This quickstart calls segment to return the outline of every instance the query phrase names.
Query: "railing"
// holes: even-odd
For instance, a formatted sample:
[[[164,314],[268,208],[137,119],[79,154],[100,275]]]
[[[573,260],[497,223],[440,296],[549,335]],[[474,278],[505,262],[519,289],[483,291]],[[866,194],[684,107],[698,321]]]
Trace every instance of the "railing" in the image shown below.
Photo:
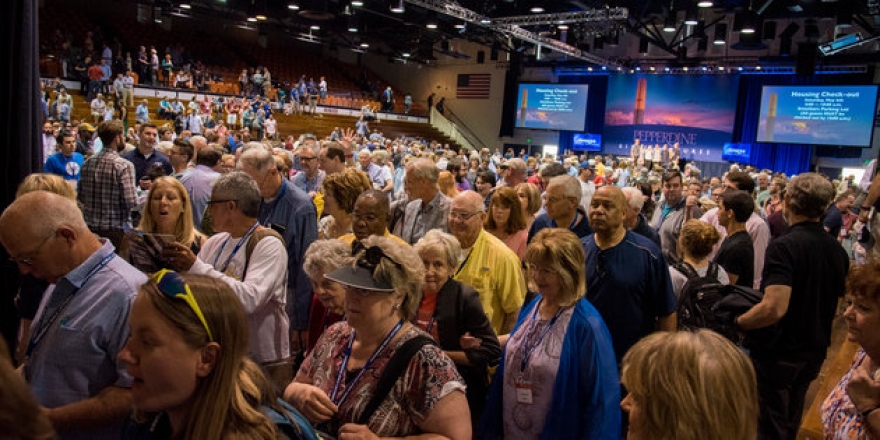
[[[433,107],[430,110],[430,117],[431,125],[455,142],[467,149],[478,151],[486,146],[447,106],[443,115]]]

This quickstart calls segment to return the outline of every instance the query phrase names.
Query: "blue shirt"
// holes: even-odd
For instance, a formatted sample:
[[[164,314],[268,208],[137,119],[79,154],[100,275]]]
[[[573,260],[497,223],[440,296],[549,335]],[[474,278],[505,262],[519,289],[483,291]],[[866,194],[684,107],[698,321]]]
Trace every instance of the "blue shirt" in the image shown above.
[[[140,287],[148,278],[120,257],[109,257],[115,250],[112,244],[105,240],[102,247],[77,267],[47,289],[44,299],[34,321],[32,337],[36,336],[42,325],[48,325],[46,332],[34,349],[27,363],[26,374],[28,382],[39,403],[50,409],[84,400],[95,396],[109,386],[130,387],[132,380],[116,357],[130,335],[127,323],[131,305]],[[73,439],[118,438],[121,425],[67,434],[62,438]],[[71,294],[71,299],[52,323],[44,324],[63,301]],[[104,266],[98,269],[103,261]]]
[[[317,238],[317,211],[309,196],[290,181],[282,179],[282,183],[276,195],[270,200],[263,200],[260,209],[259,222],[264,226],[280,225],[284,230],[280,231],[286,245],[288,254],[288,291],[287,304],[291,330],[307,330],[312,296],[312,288],[310,280],[303,270],[304,254],[306,250]]]
[[[138,182],[147,172],[152,167],[157,166],[163,168],[165,175],[172,176],[173,169],[167,156],[157,150],[154,149],[149,157],[144,156],[137,148],[121,157],[133,163],[135,167],[135,181]]]
[[[61,152],[53,154],[49,157],[44,165],[44,172],[54,174],[61,176],[66,180],[78,181],[84,160],[84,158],[79,152],[73,152],[70,157],[64,156]]]
[[[189,195],[193,211],[193,221],[195,228],[201,231],[201,225],[206,208],[212,192],[212,183],[221,175],[206,165],[197,165],[191,172],[184,175],[179,179]]]
[[[601,251],[595,241],[595,234],[581,240],[586,255],[587,298],[599,312],[607,325],[614,342],[614,349],[619,361],[630,347],[643,337],[656,330],[656,318],[666,316],[676,311],[677,305],[666,261],[658,247],[650,239],[628,230],[623,240],[615,246]]]
[[[532,224],[529,229],[527,242],[531,242],[531,240],[537,233],[546,228],[567,228],[576,234],[580,239],[589,236],[594,232],[589,223],[586,213],[582,208],[578,207],[577,210],[577,223],[569,227],[571,225],[557,225],[556,221],[552,219],[545,213],[538,216]]]

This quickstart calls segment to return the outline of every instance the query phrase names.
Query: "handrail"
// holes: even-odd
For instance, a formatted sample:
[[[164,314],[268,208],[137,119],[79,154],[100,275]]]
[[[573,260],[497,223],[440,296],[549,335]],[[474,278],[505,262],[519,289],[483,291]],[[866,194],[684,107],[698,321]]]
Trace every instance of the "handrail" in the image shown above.
[[[433,126],[445,135],[465,148],[478,151],[486,146],[447,106],[445,109],[445,115],[440,113],[433,107],[430,108],[430,117],[431,125]]]

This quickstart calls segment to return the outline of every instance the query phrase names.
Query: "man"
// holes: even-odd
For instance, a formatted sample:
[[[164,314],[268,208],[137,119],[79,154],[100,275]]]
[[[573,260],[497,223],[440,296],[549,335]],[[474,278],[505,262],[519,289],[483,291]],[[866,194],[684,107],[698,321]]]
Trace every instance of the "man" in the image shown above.
[[[239,162],[239,168],[249,174],[258,184],[263,201],[260,208],[259,223],[266,227],[270,227],[281,233],[287,246],[288,264],[287,293],[288,316],[290,317],[291,347],[293,351],[305,349],[304,341],[308,340],[308,321],[312,295],[312,289],[310,281],[303,270],[304,252],[317,238],[317,215],[316,208],[307,195],[288,180],[283,179],[276,166],[273,156],[262,144],[251,143],[246,145]]]
[[[173,119],[171,105],[167,98],[163,96],[160,100],[157,110],[157,114],[159,115],[159,118],[166,120]]]
[[[149,112],[147,104],[149,102],[145,99],[136,107],[136,123],[141,124],[146,124],[150,123]]]
[[[43,125],[42,137],[43,157],[44,161],[57,152],[58,142],[58,134],[52,123],[47,120]],[[74,145],[75,147],[75,135],[74,137]]]
[[[157,128],[158,138],[158,142],[171,142],[174,138],[174,131],[172,127],[168,125],[164,125]]]
[[[448,218],[450,233],[458,239],[462,247],[464,258],[455,272],[454,278],[458,281],[474,287],[479,294],[483,308],[496,334],[501,335],[508,334],[513,328],[516,322],[519,310],[525,298],[526,288],[521,271],[521,263],[517,255],[501,241],[483,229],[486,213],[482,196],[472,191],[463,191],[452,200]]]
[[[582,189],[579,180],[566,174],[550,178],[545,192],[542,196],[546,212],[538,216],[529,228],[528,237],[529,242],[542,229],[559,227],[568,229],[576,234],[580,239],[593,233],[587,218],[586,212],[581,209],[580,204]]]
[[[317,193],[321,190],[323,181],[326,176],[326,171],[319,169],[318,158],[318,153],[315,140],[307,139],[300,148],[299,160],[302,172],[296,174],[292,180],[295,185],[307,194],[313,200]]]
[[[136,179],[139,181],[152,167],[161,167],[166,175],[171,175],[173,171],[172,166],[167,156],[160,152],[154,149],[157,142],[158,132],[157,127],[152,124],[149,123],[141,125],[137,147],[136,149],[122,156],[134,164],[136,173]]]
[[[213,182],[221,175],[213,169],[220,163],[222,156],[222,152],[214,148],[209,147],[199,148],[196,158],[196,165],[194,169],[180,178],[181,182],[186,189],[189,195],[192,207],[193,215],[193,222],[196,229],[202,231],[201,225],[203,220],[204,214],[211,196]]]
[[[368,190],[360,195],[356,200],[352,213],[352,233],[341,236],[339,240],[351,245],[354,253],[360,242],[370,236],[379,236],[390,237],[402,244],[407,244],[397,236],[390,233],[387,227],[389,221],[390,205],[387,195],[379,190]]]
[[[834,238],[838,239],[844,226],[844,215],[849,214],[855,198],[854,194],[850,190],[840,194],[835,198],[834,203],[830,205],[825,213],[823,224],[825,230]]]
[[[59,135],[61,147],[59,152],[49,156],[44,165],[43,172],[54,174],[61,176],[66,180],[76,182],[79,180],[84,158],[81,154],[76,152],[76,140],[74,134],[68,131],[64,131]]]
[[[844,294],[845,279],[849,266],[848,256],[839,243],[825,232],[819,220],[834,196],[835,190],[828,180],[816,173],[804,173],[791,179],[783,199],[783,212],[789,225],[788,232],[772,241],[767,248],[762,284],[764,295],[760,303],[734,319],[735,324],[745,331],[778,325],[773,337],[762,340],[756,336],[748,336],[746,343],[756,371],[760,405],[759,438],[794,439],[800,425],[805,395],[810,384],[818,375],[830,343],[831,327],[840,297]]]
[[[382,107],[382,112],[392,112],[393,110],[394,99],[392,89],[389,85],[388,85],[382,95],[382,101],[381,99]]]
[[[765,220],[755,211],[753,202],[752,211],[745,225],[752,242],[754,250],[753,279],[752,287],[756,289],[760,288],[762,274],[767,246],[770,240],[770,230]],[[754,182],[747,172],[736,171],[727,172],[723,185],[724,192],[731,191],[744,191],[749,194],[754,193]],[[722,238],[726,237],[726,231],[719,223],[717,208],[713,208],[699,219],[714,226],[722,236]]]
[[[124,106],[134,106],[133,95],[134,79],[131,71],[126,71],[126,72],[122,79],[122,102]]]
[[[596,233],[581,240],[586,258],[587,298],[601,314],[611,334],[618,363],[629,348],[642,338],[656,330],[675,331],[677,302],[673,290],[666,261],[659,249],[650,239],[626,230],[623,224],[627,207],[626,199],[621,189],[613,186],[604,186],[597,190],[592,200],[589,214],[590,222]]]
[[[503,173],[503,177],[497,186],[504,186],[514,188],[519,184],[526,182],[526,163],[521,159],[517,158],[513,158],[506,161],[507,170]]]
[[[358,168],[362,171],[367,174],[371,181],[374,189],[382,189],[386,187],[388,183],[381,167],[372,162],[372,156],[369,150],[365,148],[358,153]]]
[[[587,162],[586,166],[582,164],[578,177],[580,181],[582,191],[581,202],[581,206],[586,213],[589,210],[590,202],[596,190],[596,186],[594,182],[594,173],[592,168]]]
[[[91,62],[91,57],[86,57],[85,63],[90,66],[87,71],[88,83],[88,91],[87,100],[92,101],[97,93],[99,93],[101,88],[101,79],[103,76],[103,72],[100,66],[96,63]]]
[[[101,93],[97,93],[94,99],[91,100],[90,107],[91,113],[93,120],[96,125],[102,121],[104,116],[104,112],[106,108],[106,104]]]
[[[102,73],[101,78],[101,89],[103,94],[109,94],[109,90],[110,80],[112,76],[112,71],[110,65],[108,64],[109,60],[101,59],[99,67]]]
[[[750,195],[744,191],[734,191],[730,190],[721,194],[717,211],[719,225],[723,227],[727,235],[720,247],[716,256],[715,260],[727,273],[731,285],[737,285],[752,288],[754,284],[754,246],[746,228],[746,222],[753,213],[754,203]]]
[[[86,157],[93,155],[92,144],[93,137],[96,130],[95,127],[87,123],[82,123],[77,128],[78,138],[76,142],[76,151]]]
[[[477,173],[475,180],[475,189],[484,199],[484,204],[487,211],[494,193],[496,185],[496,179],[495,174],[489,171],[482,171]]]
[[[170,160],[173,170],[172,176],[178,179],[180,179],[190,172],[189,163],[192,159],[194,155],[194,147],[189,141],[181,138],[173,140],[173,145],[170,152]]]
[[[450,208],[451,200],[439,191],[437,183],[439,176],[439,171],[431,159],[418,159],[406,165],[406,171],[404,179],[404,186],[409,202],[405,208],[403,218],[396,223],[394,230],[395,234],[411,245],[416,244],[430,229],[439,229],[444,232],[448,232],[448,215]]]
[[[655,211],[651,223],[661,237],[662,249],[665,256],[677,257],[677,243],[682,225],[690,218],[699,218],[703,214],[697,204],[697,198],[692,196],[684,197],[682,193],[683,178],[681,172],[675,171],[663,173],[662,180],[663,203]]]
[[[112,84],[113,88],[114,99],[124,105],[123,100],[122,102],[123,94],[122,96],[124,86],[123,81],[123,73],[118,73]]]
[[[628,209],[626,210],[623,222],[625,228],[645,237],[655,243],[658,249],[662,247],[660,238],[656,231],[650,226],[645,216],[641,213],[645,201],[645,197],[641,191],[634,187],[623,187],[622,190],[626,198]]]
[[[92,231],[101,236],[109,238],[118,249],[121,244],[125,229],[129,227],[131,210],[137,205],[137,196],[135,184],[135,168],[131,162],[119,156],[119,152],[125,147],[123,135],[123,126],[120,120],[102,122],[98,128],[98,134],[104,146],[101,151],[84,162],[78,187],[77,198],[81,205],[86,223]]]
[[[760,172],[756,178],[757,182],[758,189],[758,193],[756,199],[757,205],[762,208],[767,199],[771,196],[769,188],[770,184],[770,178],[769,174],[765,172]]]
[[[0,240],[20,271],[51,283],[33,323],[23,374],[43,410],[63,439],[116,439],[131,410],[131,378],[116,357],[128,339],[128,314],[139,287],[147,281],[145,276],[114,253],[115,248],[105,240],[101,240],[89,230],[75,201],[42,190],[20,196],[0,215]],[[98,157],[111,149],[106,147]]]
[[[286,359],[289,355],[289,320],[285,312],[286,294],[287,257],[281,237],[273,231],[266,231],[257,221],[261,202],[260,193],[255,181],[244,172],[234,171],[215,180],[209,207],[216,233],[204,243],[197,258],[188,247],[177,242],[163,249],[163,255],[176,270],[207,276],[222,281],[232,289],[240,300],[248,317],[251,357],[261,364]]]

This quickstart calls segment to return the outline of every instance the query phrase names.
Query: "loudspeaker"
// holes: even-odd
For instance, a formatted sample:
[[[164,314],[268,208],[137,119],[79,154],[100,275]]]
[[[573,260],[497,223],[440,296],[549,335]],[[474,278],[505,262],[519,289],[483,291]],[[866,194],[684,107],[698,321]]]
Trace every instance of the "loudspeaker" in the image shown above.
[[[483,64],[485,61],[485,52],[481,50],[477,52],[477,63],[479,64]]]
[[[814,42],[802,42],[798,44],[798,51],[796,63],[796,74],[802,76],[810,76],[815,74],[815,61],[818,44]]]

